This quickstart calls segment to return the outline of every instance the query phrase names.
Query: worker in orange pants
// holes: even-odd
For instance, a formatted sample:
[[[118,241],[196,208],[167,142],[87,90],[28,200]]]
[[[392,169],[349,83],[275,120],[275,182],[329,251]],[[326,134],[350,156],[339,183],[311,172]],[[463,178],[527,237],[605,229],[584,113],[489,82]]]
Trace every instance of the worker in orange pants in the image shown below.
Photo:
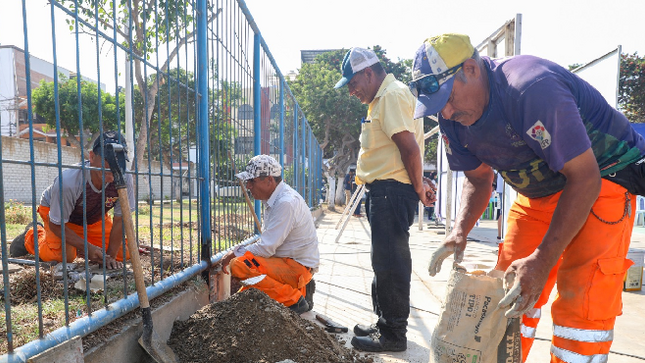
[[[264,258],[254,255],[247,250],[244,255],[231,261],[230,266],[231,274],[241,280],[242,287],[240,291],[246,290],[250,288],[256,288],[266,293],[269,297],[286,306],[291,306],[295,304],[302,298],[306,297],[306,285],[311,281],[312,277],[311,269],[307,268],[290,258]],[[253,279],[260,276],[262,280]]]
[[[606,362],[613,338],[615,318],[622,310],[621,294],[624,276],[631,263],[627,258],[634,217],[635,195],[645,195],[645,138],[635,131],[625,116],[609,104],[602,94],[589,83],[554,62],[530,55],[520,55],[499,59],[481,56],[465,34],[448,33],[427,38],[415,53],[410,87],[417,96],[416,118],[437,115],[450,170],[464,172],[459,207],[452,230],[430,258],[429,273],[433,276],[439,271],[442,261],[452,254],[456,263],[463,261],[468,236],[488,204],[495,171],[519,194],[509,214],[509,230],[500,249],[497,269],[503,270],[507,292],[498,305],[507,318],[522,318],[524,360],[528,354],[543,307],[557,282],[558,295],[552,306],[553,336],[550,357],[551,362]]]
[[[628,212],[635,209],[636,196],[627,193],[625,188],[603,179],[601,191],[584,226],[567,247],[558,263],[551,271],[544,289],[534,307],[523,315],[521,328],[523,360],[525,362],[535,337],[535,331],[541,316],[541,308],[547,301],[557,280],[558,294],[551,308],[554,330],[551,350],[559,356],[595,355],[606,356],[609,352],[613,338],[613,330],[616,316],[621,314],[623,278],[626,271],[634,262],[625,258],[628,252],[634,216]],[[509,212],[507,237],[500,246],[498,263],[496,269],[504,271],[509,267],[512,261],[529,256],[542,241],[562,192],[547,197],[530,199],[520,194]],[[565,361],[552,354],[552,361]]]
[[[127,145],[122,135],[114,131],[108,131],[96,138],[87,160],[82,167],[66,169],[43,191],[37,211],[45,224],[38,225],[36,234],[31,223],[23,232],[12,240],[10,247],[10,253],[13,258],[38,253],[39,260],[62,262],[64,245],[67,262],[73,261],[79,253],[85,253],[88,260],[104,265],[108,269],[118,269],[123,267],[123,211],[135,209],[134,186],[131,174],[124,174],[130,206],[121,206],[113,176],[109,168],[109,161],[104,157],[107,151],[106,146],[110,146],[114,152],[116,160],[121,170],[125,171],[127,155]],[[113,209],[114,219],[110,218],[108,214]],[[36,239],[38,247],[36,252]]]
[[[44,223],[36,227],[38,231],[37,236],[39,251],[39,258],[43,261],[57,261],[62,262],[63,258],[62,245],[62,240],[49,228],[49,207],[39,206],[38,212]],[[100,220],[92,224],[87,225],[87,237],[88,243],[99,248],[105,243],[109,251],[110,237],[109,233],[103,240],[103,230],[108,231],[112,231],[113,222],[111,217],[105,213],[105,228]],[[26,231],[24,238],[24,246],[27,252],[33,255],[35,251],[34,230],[31,228]],[[67,262],[71,262],[78,256],[77,249],[70,245],[66,245],[66,252]],[[71,223],[65,225],[78,236],[84,236],[84,229],[82,225],[78,225]],[[115,248],[116,254],[114,258],[118,261],[123,261],[123,248]],[[126,248],[126,259],[130,258],[129,252]]]
[[[282,181],[282,166],[270,155],[258,155],[250,159],[245,171],[236,175],[246,186],[256,200],[261,200],[264,205],[264,221],[259,241],[247,246],[240,246],[224,255],[221,260],[223,271],[227,272],[229,265],[232,276],[238,278],[244,287],[240,291],[253,287],[262,291],[275,300],[299,314],[309,311],[313,308],[313,294],[315,290],[315,283],[312,276],[317,270],[319,263],[318,241],[312,215],[309,208],[300,194]]]

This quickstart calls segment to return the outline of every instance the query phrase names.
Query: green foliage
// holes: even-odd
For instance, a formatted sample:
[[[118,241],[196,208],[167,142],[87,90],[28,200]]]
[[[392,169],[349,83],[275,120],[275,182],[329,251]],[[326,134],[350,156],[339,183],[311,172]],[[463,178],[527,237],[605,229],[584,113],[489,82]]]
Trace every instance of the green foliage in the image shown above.
[[[87,20],[88,24],[96,24],[95,16],[98,16],[98,24],[103,31],[111,30],[115,25],[119,30],[127,28],[130,21],[127,15],[133,15],[132,23],[134,27],[133,49],[137,55],[149,60],[151,55],[157,51],[157,46],[174,41],[180,37],[190,33],[194,19],[192,15],[194,10],[190,7],[190,2],[171,0],[160,0],[150,3],[140,0],[60,0],[61,5],[65,6],[73,13],[78,11],[80,19]],[[74,31],[76,21],[72,18],[66,20],[70,31]],[[122,45],[129,47],[125,40]],[[133,10],[130,12],[128,8],[130,4]],[[114,22],[116,12],[116,25]]]
[[[5,202],[4,212],[5,214],[5,222],[8,224],[16,224],[25,225],[32,222],[32,209],[27,207],[20,203],[12,200]]]
[[[346,51],[345,49],[320,54],[312,64],[303,64],[295,81],[288,83],[298,101],[300,108],[307,117],[313,132],[323,148],[324,158],[329,158],[339,153],[357,153],[359,147],[358,136],[360,132],[360,119],[367,113],[367,106],[361,104],[357,98],[350,96],[346,88],[334,89],[334,85],[341,77],[341,63]],[[348,134],[355,139],[349,146],[351,150],[342,150],[344,137]]]
[[[79,84],[76,78],[69,79],[65,75],[59,74],[58,93],[60,122],[67,135],[79,135],[79,115],[82,115],[82,125],[85,130],[93,134],[99,131],[101,120],[105,130],[116,129],[118,119],[125,120],[125,96],[119,97],[118,115],[117,110],[116,97],[106,92],[100,91],[100,108],[99,104],[99,90],[98,85],[84,80],[80,80],[81,107],[79,111]],[[56,129],[55,86],[54,82],[40,81],[39,87],[33,90],[32,96],[34,112],[44,119],[48,127],[52,129]]]
[[[303,64],[295,81],[288,83],[297,99],[312,128],[314,134],[321,144],[325,158],[334,158],[339,161],[331,166],[343,169],[350,163],[355,161],[360,147],[359,137],[360,133],[360,119],[367,114],[367,105],[362,105],[357,98],[350,96],[346,87],[339,89],[332,88],[341,77],[341,64],[347,50],[343,49],[320,54],[312,64]],[[411,79],[411,60],[399,60],[395,63],[386,56],[386,51],[376,44],[372,49],[376,53],[387,73],[391,73],[399,80],[406,83]]]
[[[180,68],[176,68],[169,71],[162,84],[157,95],[157,100],[150,119],[150,138],[155,141],[149,146],[150,153],[155,157],[161,155],[169,160],[172,152],[173,161],[182,160],[181,155],[187,155],[191,140],[195,140],[196,121],[196,114],[192,110],[196,110],[195,83],[195,78],[193,73]],[[135,98],[138,110],[142,110],[144,106],[140,96]],[[150,86],[155,82],[156,76],[152,75],[148,82]],[[135,120],[143,120],[139,115]]]
[[[621,58],[618,105],[630,122],[639,123],[645,123],[645,57],[641,57],[636,53],[633,54],[622,54]]]

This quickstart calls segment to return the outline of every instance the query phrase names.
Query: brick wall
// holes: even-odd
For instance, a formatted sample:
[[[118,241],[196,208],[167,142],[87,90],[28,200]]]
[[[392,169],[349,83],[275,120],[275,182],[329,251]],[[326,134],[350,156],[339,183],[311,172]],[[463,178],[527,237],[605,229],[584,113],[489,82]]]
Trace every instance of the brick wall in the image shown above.
[[[14,200],[27,203],[32,203],[32,195],[35,195],[35,203],[38,204],[43,190],[50,185],[58,175],[58,149],[56,144],[39,141],[33,141],[34,157],[34,164],[35,188],[32,188],[32,166],[25,163],[30,161],[30,144],[28,140],[11,137],[2,136],[2,160],[0,164],[2,172],[2,185],[5,200]],[[164,166],[163,177],[159,175],[160,163],[152,161],[151,166],[151,175],[149,184],[148,167],[147,163],[140,169],[138,180],[139,200],[149,199],[151,189],[154,199],[167,199],[178,195],[172,193],[172,182],[169,169]],[[72,165],[80,163],[80,149],[64,146],[61,149],[61,166]],[[175,184],[178,184],[178,178],[175,178]],[[163,193],[161,187],[163,180]],[[35,193],[31,192],[35,189]]]

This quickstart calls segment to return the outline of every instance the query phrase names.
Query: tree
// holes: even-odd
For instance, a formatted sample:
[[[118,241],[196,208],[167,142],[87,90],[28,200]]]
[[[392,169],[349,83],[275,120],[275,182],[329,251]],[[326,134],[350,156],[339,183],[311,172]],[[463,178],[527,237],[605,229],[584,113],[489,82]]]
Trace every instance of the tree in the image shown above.
[[[67,20],[71,30],[78,26],[78,30],[97,38],[99,29],[107,34],[116,32],[123,41],[123,46],[132,51],[133,71],[137,86],[135,90],[139,92],[144,104],[143,112],[135,113],[139,115],[138,130],[136,137],[136,146],[135,165],[141,165],[149,142],[150,123],[153,116],[160,86],[167,81],[169,66],[182,48],[192,41],[195,35],[192,31],[195,19],[189,2],[177,0],[160,0],[150,3],[143,0],[60,0],[61,5],[67,6],[72,13],[76,14],[84,21],[76,23],[72,18]],[[145,63],[154,57],[157,49],[167,49],[167,58],[160,61],[159,71],[153,76],[152,82],[148,82],[144,75]],[[212,3],[209,3],[208,18],[210,24],[220,11],[213,12]],[[97,24],[96,28],[87,26],[86,24]]]
[[[347,88],[336,89],[332,88],[341,77],[341,64],[347,50],[342,49],[321,54],[310,64],[304,64],[295,80],[288,83],[305,115],[306,114],[314,134],[320,142],[324,157],[329,159],[329,166],[324,169],[329,179],[334,177],[335,181],[326,184],[330,186],[339,186],[337,190],[329,190],[327,194],[330,209],[334,207],[334,201],[330,196],[340,195],[339,200],[343,197],[342,180],[349,165],[356,162],[359,149],[360,121],[367,113],[367,105],[362,105],[358,99],[349,95]],[[379,58],[386,71],[394,74],[396,78],[405,82],[410,79],[409,65],[412,61],[404,61],[392,62],[386,55],[386,51],[377,45],[372,48]]]
[[[99,104],[99,90],[97,84],[83,80],[80,81],[81,108],[83,112],[79,112],[78,85],[76,78],[69,79],[64,74],[60,74],[58,91],[59,111],[59,118],[63,136],[67,136],[70,143],[80,148],[80,146],[75,136],[80,134],[78,115],[82,114],[83,135],[85,142],[84,148],[88,151],[93,142],[92,135],[97,135],[100,130],[102,119],[104,130],[116,129],[118,119],[125,119],[124,95],[119,96],[119,105],[117,109],[116,97],[106,92],[100,91],[100,108]],[[50,128],[56,129],[55,83],[41,80],[38,88],[32,91],[33,111],[43,119]],[[119,115],[116,114],[119,109]]]
[[[639,57],[637,53],[632,54],[621,54],[621,59],[619,83],[619,91],[618,104],[620,109],[631,122],[638,123],[645,123],[645,57]]]

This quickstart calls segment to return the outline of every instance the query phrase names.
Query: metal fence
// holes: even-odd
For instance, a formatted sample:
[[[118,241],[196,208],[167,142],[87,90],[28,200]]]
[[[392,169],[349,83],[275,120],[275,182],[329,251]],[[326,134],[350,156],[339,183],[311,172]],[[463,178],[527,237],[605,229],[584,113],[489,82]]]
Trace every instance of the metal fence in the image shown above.
[[[42,260],[38,242],[34,256],[9,257],[11,241],[29,224],[42,219],[37,210],[43,189],[70,170],[81,170],[83,176],[98,173],[103,179],[110,166],[93,167],[83,163],[95,138],[106,130],[119,130],[127,138],[130,158],[128,173],[134,178],[136,206],[133,219],[144,266],[148,294],[152,299],[201,274],[220,259],[225,250],[241,242],[250,243],[257,239],[253,218],[234,176],[254,154],[271,154],[283,164],[284,180],[299,192],[312,208],[321,200],[321,149],[243,0],[114,1],[104,0],[22,0],[13,17],[21,20],[22,43],[0,46],[0,84],[14,83],[9,87],[0,87],[0,120],[2,133],[0,154],[0,226],[3,290],[0,329],[0,361],[23,362],[30,357],[74,336],[84,336],[137,308],[138,302],[129,268],[108,271],[82,257],[56,264]],[[102,210],[102,248],[109,243],[108,215]],[[86,212],[88,191],[84,187],[78,206]],[[67,185],[62,181],[58,195],[60,205]],[[256,200],[253,209],[261,217],[261,204]],[[88,254],[87,237],[83,253]]]

